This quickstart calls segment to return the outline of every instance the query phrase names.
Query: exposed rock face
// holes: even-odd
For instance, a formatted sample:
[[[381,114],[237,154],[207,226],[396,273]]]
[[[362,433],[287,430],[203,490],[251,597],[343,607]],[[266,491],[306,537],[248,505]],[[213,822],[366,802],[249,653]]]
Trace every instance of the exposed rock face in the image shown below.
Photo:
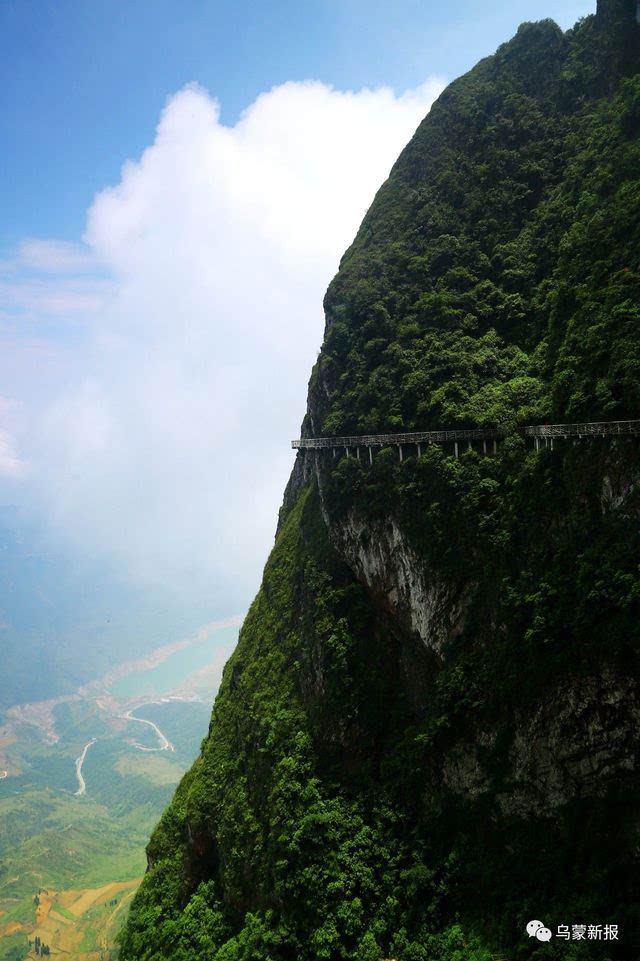
[[[637,679],[604,664],[600,673],[551,679],[538,704],[516,712],[505,752],[505,766],[498,780],[493,774],[491,761],[498,737],[498,729],[473,729],[473,740],[461,740],[443,757],[440,786],[471,802],[481,798],[494,799],[503,815],[527,819],[552,815],[553,811],[576,799],[603,796],[614,781],[634,777],[640,745],[640,709]],[[393,515],[373,523],[354,509],[341,521],[331,520],[327,509],[322,508],[332,545],[360,583],[366,586],[375,605],[409,635],[418,635],[425,647],[441,659],[446,656],[446,645],[474,627],[468,623],[469,600],[477,586],[473,583],[446,582],[424,562]],[[615,510],[637,524],[637,508],[634,499],[638,479],[615,450],[606,458],[601,479],[601,507],[604,514]],[[309,474],[310,466],[297,468],[295,476]],[[315,470],[321,490],[322,474]]]
[[[620,508],[630,501],[632,493],[638,488],[639,480],[638,476],[628,470],[623,458],[616,464],[612,463],[609,470],[602,476],[601,504],[603,512]],[[631,523],[638,520],[637,507],[633,506],[629,511]]]
[[[611,783],[629,778],[629,786],[633,783],[632,776],[637,769],[640,722],[637,681],[620,673],[606,670],[601,675],[581,678],[569,677],[552,691],[548,700],[518,724],[509,753],[511,786],[508,792],[498,794],[498,802],[505,813],[529,816],[536,814],[548,815],[558,806],[587,797],[604,796]]]
[[[473,741],[459,744],[445,756],[442,772],[444,783],[453,792],[472,801],[483,796],[495,802],[502,815],[527,819],[550,816],[568,803],[587,798],[604,797],[612,782],[628,779],[630,788],[634,782],[639,748],[640,710],[636,680],[606,670],[601,676],[580,678],[570,677],[560,685],[550,687],[548,698],[532,713],[516,718],[512,740],[507,750],[504,781],[496,783],[483,760],[495,745],[496,731],[478,731]]]
[[[328,529],[331,542],[359,581],[367,586],[381,608],[385,609],[410,631],[418,634],[424,645],[440,655],[444,644],[458,635],[464,626],[465,608],[465,595],[472,587],[461,588],[454,584],[448,584],[427,568],[418,554],[410,545],[405,534],[393,516],[374,525],[353,511],[346,522],[332,523]]]

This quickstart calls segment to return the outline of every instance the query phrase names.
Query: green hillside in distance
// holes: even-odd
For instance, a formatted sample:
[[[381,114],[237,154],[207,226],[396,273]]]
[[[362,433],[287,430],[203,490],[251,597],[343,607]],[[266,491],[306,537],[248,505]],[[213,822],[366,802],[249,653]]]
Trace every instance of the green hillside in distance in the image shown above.
[[[160,750],[158,737],[150,726],[122,718],[126,704],[79,698],[53,708],[56,742],[42,740],[42,732],[27,723],[14,723],[5,751],[10,775],[0,779],[0,961],[20,961],[34,956],[35,937],[50,947],[52,957],[65,957],[72,961],[108,961],[116,956],[115,937],[145,867],[144,844],[181,776],[195,756],[207,726],[208,708],[203,701],[176,699],[142,704],[134,711],[135,717],[154,721],[171,742],[171,750]],[[86,789],[80,796],[75,760],[90,743],[81,770]]]
[[[183,774],[196,756],[208,726],[210,702],[217,689],[221,670],[237,636],[237,628],[230,621],[204,624],[194,636],[153,651],[150,657],[121,663],[99,680],[59,698],[22,704],[5,711],[0,724],[0,961],[24,961],[38,956],[45,944],[53,957],[64,957],[71,961],[113,961],[117,956],[116,936],[146,866],[145,843]]]
[[[640,451],[635,437],[599,438],[534,450],[517,429],[523,423],[638,418],[640,382],[640,36],[635,0],[599,0],[597,12],[564,34],[553,21],[522,24],[514,38],[445,90],[393,167],[327,292],[325,341],[311,376],[303,434],[310,437],[451,427],[497,426],[505,437],[494,455],[472,448],[458,457],[437,443],[422,452],[383,449],[368,461],[301,449],[286,490],[274,549],[224,675],[201,754],[179,785],[147,847],[148,869],[121,936],[121,961],[449,961],[629,960],[640,958],[638,722],[640,559]],[[536,918],[549,929],[549,941],[528,936],[525,926]]]

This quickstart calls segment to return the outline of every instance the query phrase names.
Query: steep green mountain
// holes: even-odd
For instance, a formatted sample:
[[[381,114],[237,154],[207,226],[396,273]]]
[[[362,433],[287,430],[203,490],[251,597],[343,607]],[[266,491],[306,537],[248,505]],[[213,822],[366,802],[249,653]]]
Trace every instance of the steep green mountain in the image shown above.
[[[373,463],[301,450],[285,495],[275,547],[224,678],[200,756],[182,782],[148,844],[148,869],[122,936],[123,961],[319,961],[629,958],[640,958],[638,719],[640,559],[640,452],[635,438],[595,439],[534,451],[516,430],[521,423],[639,417],[640,376],[640,39],[635,0],[600,0],[598,11],[564,34],[552,21],[524,24],[513,39],[444,91],[393,168],[327,292],[325,342],[312,374],[303,433],[311,436],[449,426],[498,425],[506,436],[494,457],[470,449],[457,460],[446,447],[376,453]],[[553,932],[548,944],[526,936],[525,925],[538,918]],[[574,925],[601,925],[583,938],[572,937]]]

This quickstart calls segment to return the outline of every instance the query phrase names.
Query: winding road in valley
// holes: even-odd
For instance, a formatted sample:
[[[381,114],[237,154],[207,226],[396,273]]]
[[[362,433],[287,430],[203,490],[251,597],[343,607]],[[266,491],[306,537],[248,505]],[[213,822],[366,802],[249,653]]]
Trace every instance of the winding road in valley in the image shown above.
[[[133,713],[134,708],[116,716],[127,721],[133,721],[151,726],[157,737],[159,742],[159,747],[146,747],[135,742],[135,747],[142,751],[149,752],[166,751],[164,750],[174,751],[175,749],[173,745],[155,723],[147,719],[136,717]],[[93,738],[85,745],[81,754],[75,761],[76,775],[78,782],[78,789],[75,793],[75,796],[81,796],[86,795],[86,783],[82,773],[82,767],[89,749],[95,742],[97,738]]]
[[[155,723],[147,719],[136,717],[132,712],[137,708],[132,708],[124,713],[115,716],[127,721],[133,721],[151,726],[157,737],[159,742],[159,747],[146,747],[134,741],[135,747],[142,751],[148,752],[169,751],[174,751],[175,749],[173,745]],[[95,742],[97,738],[92,738],[84,747],[80,755],[75,761],[76,775],[78,783],[78,788],[74,796],[81,796],[86,795],[86,783],[82,773],[82,767],[89,749]]]
[[[88,750],[95,742],[97,738],[93,738],[85,745],[81,754],[75,761],[76,775],[78,782],[78,789],[75,793],[75,796],[81,796],[86,794],[86,783],[82,774],[82,767]]]
[[[143,751],[150,752],[154,752],[166,750],[175,751],[174,747],[155,723],[149,720],[137,717],[133,713],[134,707],[123,714],[118,716],[128,721],[134,721],[148,725],[154,730],[159,741],[159,746],[154,748],[146,747],[136,743],[136,747]]]

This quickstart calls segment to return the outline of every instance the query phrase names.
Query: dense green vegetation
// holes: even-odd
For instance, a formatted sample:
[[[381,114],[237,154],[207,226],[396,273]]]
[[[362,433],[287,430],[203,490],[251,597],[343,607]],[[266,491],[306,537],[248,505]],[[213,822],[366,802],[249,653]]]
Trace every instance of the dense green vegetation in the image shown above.
[[[326,340],[311,378],[306,434],[327,434],[464,425],[498,425],[508,435],[496,458],[469,451],[458,460],[436,446],[419,459],[383,449],[369,465],[301,453],[286,494],[276,545],[225,675],[201,755],[184,778],[147,847],[150,866],[121,939],[124,961],[319,961],[482,961],[501,951],[513,959],[637,958],[640,953],[638,870],[637,684],[639,671],[640,452],[636,440],[592,441],[532,452],[513,429],[525,421],[637,417],[640,379],[640,34],[630,0],[608,0],[565,35],[551,21],[523,25],[514,39],[446,90],[403,153],[367,215],[326,296]],[[417,634],[408,612],[381,575],[365,577],[353,558],[359,551],[426,578],[450,628],[441,644]],[[619,941],[529,940],[524,925],[538,916],[555,932],[561,924],[619,924]]]
[[[640,78],[622,79],[612,96],[591,99],[584,96],[598,47],[608,43],[589,18],[564,36],[552,21],[523,25],[514,39],[447,90],[433,108],[383,186],[326,297],[327,331],[323,352],[312,377],[313,421],[317,433],[335,434],[487,424],[509,427],[526,420],[611,418],[637,415],[640,388],[637,328],[640,312],[639,244]]]

